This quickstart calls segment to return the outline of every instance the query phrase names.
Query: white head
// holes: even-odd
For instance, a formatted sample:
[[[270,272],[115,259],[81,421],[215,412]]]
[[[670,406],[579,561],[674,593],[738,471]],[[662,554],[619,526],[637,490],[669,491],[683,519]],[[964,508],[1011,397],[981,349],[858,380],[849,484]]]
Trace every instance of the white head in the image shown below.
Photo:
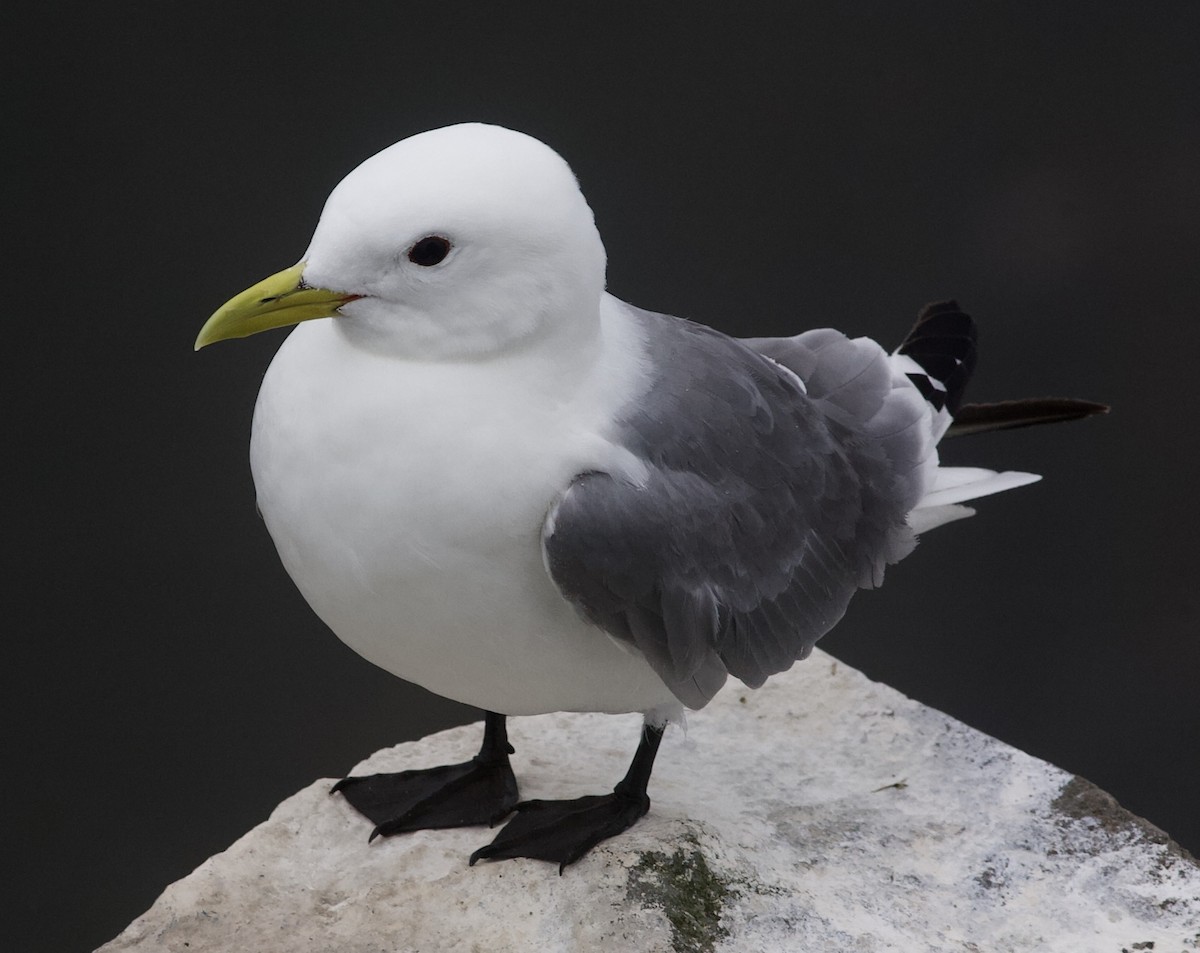
[[[330,195],[306,256],[305,283],[365,296],[342,307],[341,330],[370,347],[431,357],[484,354],[510,346],[558,322],[594,318],[604,283],[605,254],[590,211],[567,164],[549,148],[534,138],[493,125],[463,124],[419,134],[381,151],[349,174]]]
[[[478,358],[559,333],[588,333],[596,326],[605,277],[605,253],[591,212],[569,167],[553,150],[531,137],[496,126],[472,123],[447,127],[410,137],[374,155],[349,174],[331,193],[302,264],[233,299],[203,330],[198,345],[318,316],[317,291],[327,314],[337,314],[336,326],[355,343],[377,352],[424,359]],[[291,320],[263,319],[261,306],[269,302],[274,316],[296,311]],[[297,292],[278,292],[281,275],[292,275]],[[254,323],[246,321],[247,305],[259,307]]]

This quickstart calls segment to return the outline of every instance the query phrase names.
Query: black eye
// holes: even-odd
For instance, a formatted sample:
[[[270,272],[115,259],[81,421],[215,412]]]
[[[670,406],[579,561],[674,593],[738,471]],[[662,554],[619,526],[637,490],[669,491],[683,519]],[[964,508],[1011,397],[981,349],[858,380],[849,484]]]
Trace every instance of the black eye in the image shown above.
[[[408,253],[409,260],[418,265],[427,267],[438,264],[448,255],[451,249],[451,243],[445,238],[438,236],[428,236],[416,242],[410,249]]]

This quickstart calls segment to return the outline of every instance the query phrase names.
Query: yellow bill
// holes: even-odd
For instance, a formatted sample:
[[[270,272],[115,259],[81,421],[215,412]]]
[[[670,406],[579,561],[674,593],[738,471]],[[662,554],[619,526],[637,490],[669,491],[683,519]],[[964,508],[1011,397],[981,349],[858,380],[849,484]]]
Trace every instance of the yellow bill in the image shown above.
[[[362,296],[306,286],[303,281],[304,262],[301,262],[263,280],[231,299],[214,313],[203,326],[195,342],[195,351],[220,340],[246,337],[266,330],[293,325],[306,320],[335,316],[341,306]]]

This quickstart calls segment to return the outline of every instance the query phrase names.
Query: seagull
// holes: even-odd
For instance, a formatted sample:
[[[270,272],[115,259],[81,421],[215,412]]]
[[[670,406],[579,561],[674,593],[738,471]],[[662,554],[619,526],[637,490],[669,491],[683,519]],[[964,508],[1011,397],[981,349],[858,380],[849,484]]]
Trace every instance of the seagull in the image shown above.
[[[929,305],[896,351],[825,328],[785,338],[736,339],[699,324],[627,305],[605,291],[606,253],[589,207],[567,162],[538,139],[493,125],[469,122],[411,136],[367,159],[333,189],[302,260],[228,301],[203,325],[195,347],[294,325],[269,366],[254,409],[250,456],[259,509],[287,572],[316,614],[355,652],[395,675],[485,712],[480,754],[465,763],[343,779],[334,789],[375,826],[371,836],[508,821],[469,861],[525,857],[567,866],[646,815],[652,765],[667,725],[709,702],[731,675],[753,689],[799,660],[840,620],[856,590],[880,585],[885,567],[911,552],[918,534],[973,512],[963,502],[1038,480],[1033,474],[939,465],[937,445],[944,436],[1083,417],[1106,409],[1088,402],[1048,398],[979,406],[961,403],[977,349],[973,320],[951,301]],[[611,792],[572,799],[519,801],[505,718],[556,711],[644,714],[640,740],[628,771]]]

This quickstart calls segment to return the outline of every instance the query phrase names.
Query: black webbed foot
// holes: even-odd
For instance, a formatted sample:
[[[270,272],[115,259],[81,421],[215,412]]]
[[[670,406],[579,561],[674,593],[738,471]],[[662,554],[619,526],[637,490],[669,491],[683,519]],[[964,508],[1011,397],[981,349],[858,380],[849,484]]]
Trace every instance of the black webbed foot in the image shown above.
[[[346,778],[336,784],[330,792],[341,792],[355,809],[376,824],[371,838],[418,830],[494,824],[512,812],[518,801],[517,782],[507,761],[488,764],[473,759],[463,763],[420,770]]]
[[[650,805],[647,788],[653,764],[663,733],[663,728],[647,724],[643,728],[640,744],[627,773],[611,794],[583,797],[571,800],[530,800],[517,805],[517,814],[499,833],[492,843],[474,852],[468,861],[472,866],[480,859],[509,859],[522,857],[558,863],[560,873],[599,843],[626,830],[647,813]]]
[[[480,859],[508,859],[522,857],[558,863],[560,874],[565,867],[579,859],[600,842],[625,831],[648,812],[650,801],[644,793],[622,793],[619,788],[611,794],[583,797],[571,800],[533,800],[519,803],[516,816],[501,830],[492,843],[475,851],[468,862],[473,866]]]
[[[469,761],[458,764],[386,774],[344,778],[330,790],[344,795],[352,806],[376,825],[370,839],[418,830],[494,824],[512,812],[519,799],[517,784],[507,756],[512,750],[507,742],[503,716],[488,713],[483,746],[479,755]]]

